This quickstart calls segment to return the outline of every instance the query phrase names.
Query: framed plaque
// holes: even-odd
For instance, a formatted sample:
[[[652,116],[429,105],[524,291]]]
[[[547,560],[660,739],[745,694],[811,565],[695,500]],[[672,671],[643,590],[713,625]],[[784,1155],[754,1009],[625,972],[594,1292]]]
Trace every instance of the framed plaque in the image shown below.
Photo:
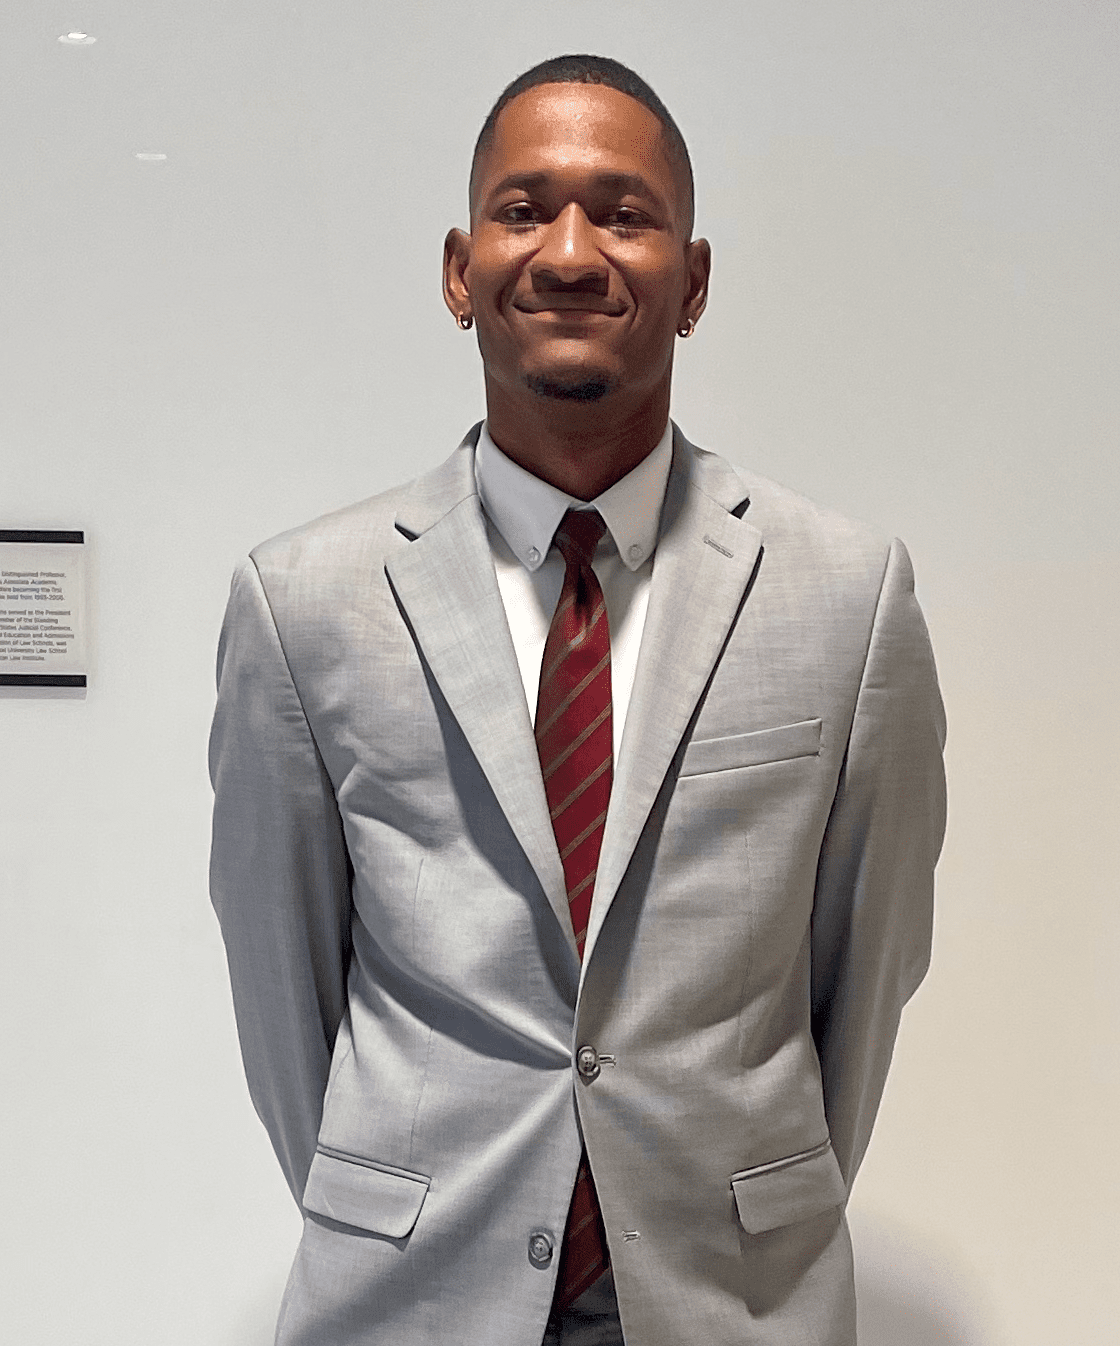
[[[85,602],[86,596],[86,550],[83,530],[34,530],[0,529],[0,687],[85,688],[87,683]]]

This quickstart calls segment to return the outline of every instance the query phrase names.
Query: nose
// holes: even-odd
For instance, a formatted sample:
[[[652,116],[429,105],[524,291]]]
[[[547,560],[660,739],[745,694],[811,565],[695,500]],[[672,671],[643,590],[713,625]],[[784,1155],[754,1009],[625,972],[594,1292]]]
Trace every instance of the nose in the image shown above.
[[[559,289],[576,288],[606,294],[609,278],[606,263],[597,245],[596,231],[579,203],[571,202],[544,228],[544,237],[530,265],[534,289]]]

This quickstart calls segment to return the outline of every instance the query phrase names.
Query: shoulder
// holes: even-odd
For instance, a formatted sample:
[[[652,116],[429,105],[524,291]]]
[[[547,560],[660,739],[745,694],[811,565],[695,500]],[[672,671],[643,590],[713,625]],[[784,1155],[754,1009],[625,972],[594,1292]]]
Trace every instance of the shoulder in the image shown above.
[[[773,480],[739,467],[734,468],[748,492],[749,506],[744,516],[761,530],[777,530],[814,537],[837,547],[883,554],[891,542],[889,537],[865,522],[851,518]]]
[[[257,545],[249,554],[262,576],[295,571],[313,571],[362,563],[385,551],[392,539],[397,512],[411,485],[407,483],[316,518],[281,533]]]
[[[743,491],[736,515],[758,535],[760,557],[753,590],[756,617],[774,621],[771,628],[815,633],[821,667],[865,669],[872,650],[877,651],[876,670],[883,673],[883,684],[912,689],[937,709],[936,678],[926,628],[915,596],[913,567],[903,542],[865,523],[848,517],[766,477],[720,459],[721,470],[733,472]],[[698,455],[698,464],[716,455]]]
[[[752,471],[707,450],[687,445],[691,453],[691,478],[693,486],[716,498],[759,534],[765,565],[809,579],[844,578],[873,583],[877,589],[893,553],[904,553],[901,543],[866,523],[841,514],[765,476]]]
[[[429,472],[366,499],[314,519],[263,542],[253,549],[250,556],[267,587],[269,581],[296,580],[303,584],[331,579],[346,580],[374,569],[380,571],[389,555],[476,491],[473,468],[474,428],[451,456]]]

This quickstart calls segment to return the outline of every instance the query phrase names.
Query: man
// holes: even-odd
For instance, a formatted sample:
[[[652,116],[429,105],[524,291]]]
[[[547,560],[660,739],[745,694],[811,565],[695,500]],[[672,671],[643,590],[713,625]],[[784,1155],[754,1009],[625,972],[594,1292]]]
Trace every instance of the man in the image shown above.
[[[562,57],[529,71],[503,94],[480,136],[471,177],[471,231],[447,236],[444,297],[462,328],[477,324],[488,415],[445,464],[419,480],[263,544],[236,577],[221,645],[211,768],[216,792],[213,875],[250,1090],[306,1221],[277,1327],[282,1346],[581,1343],[852,1346],[856,1318],[844,1202],[869,1138],[903,1004],[923,977],[929,953],[932,876],[944,825],[941,700],[905,550],[690,445],[668,419],[673,349],[704,313],[711,259],[707,242],[692,239],[692,177],[684,141],[661,102],[632,71],[597,57]]]

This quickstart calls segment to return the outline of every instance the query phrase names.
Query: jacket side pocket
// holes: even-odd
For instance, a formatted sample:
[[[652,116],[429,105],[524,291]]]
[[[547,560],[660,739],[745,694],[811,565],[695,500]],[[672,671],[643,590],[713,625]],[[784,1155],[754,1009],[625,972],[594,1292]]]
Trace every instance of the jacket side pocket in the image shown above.
[[[313,1159],[303,1199],[305,1209],[339,1222],[392,1238],[405,1238],[415,1225],[430,1185],[429,1177],[366,1160],[327,1152],[320,1148]]]
[[[826,1141],[809,1150],[769,1163],[756,1166],[732,1175],[731,1184],[740,1221],[748,1234],[757,1234],[810,1218],[847,1201],[847,1189],[830,1142]]]

